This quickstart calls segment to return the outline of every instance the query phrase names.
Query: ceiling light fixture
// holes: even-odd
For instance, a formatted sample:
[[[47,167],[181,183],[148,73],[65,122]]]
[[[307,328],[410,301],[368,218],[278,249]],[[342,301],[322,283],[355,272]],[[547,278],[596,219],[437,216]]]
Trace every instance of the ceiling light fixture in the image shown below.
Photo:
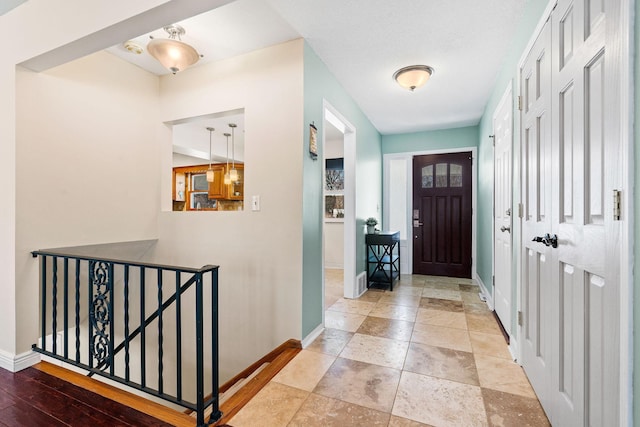
[[[181,41],[180,37],[185,34],[185,29],[178,25],[170,25],[163,28],[169,35],[169,39],[154,39],[149,42],[147,46],[147,51],[166,68],[174,74],[185,69],[194,64],[199,60],[200,56],[196,50],[191,46]]]
[[[226,142],[227,148],[226,147],[227,152],[226,167],[226,171],[224,175],[224,184],[227,185],[231,183],[231,181],[229,171],[229,159],[228,155],[229,151],[229,136],[231,136],[231,134],[227,133],[223,133],[226,138]]]
[[[229,126],[232,130],[232,168],[229,173],[231,183],[232,182],[237,182],[239,178],[238,172],[235,167],[235,132],[234,132],[237,125],[233,123],[230,123]]]
[[[123,43],[123,47],[129,52],[137,55],[142,53],[143,52],[143,48],[138,44],[135,41],[129,40]]]
[[[209,140],[209,167],[206,173],[206,179],[209,183],[214,181],[214,172],[212,168],[212,133],[215,129],[211,127],[207,127],[206,129],[208,130],[210,135]]]
[[[413,65],[411,66],[404,67],[396,71],[393,75],[394,78],[400,86],[413,92],[417,88],[419,88],[425,84],[426,84],[429,79],[434,72],[432,67],[424,65]]]

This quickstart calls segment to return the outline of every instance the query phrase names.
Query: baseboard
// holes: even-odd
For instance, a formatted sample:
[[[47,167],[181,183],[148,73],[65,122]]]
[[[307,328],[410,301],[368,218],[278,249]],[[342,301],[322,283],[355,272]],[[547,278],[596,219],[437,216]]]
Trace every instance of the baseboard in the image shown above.
[[[299,340],[289,339],[248,367],[219,387],[219,393],[223,393],[237,382],[242,379],[247,377],[265,363],[269,362],[270,363],[274,361],[279,355],[290,349],[301,349],[302,345]]]
[[[477,273],[475,279],[479,286],[480,290],[480,297],[484,300],[491,311],[494,311],[492,295],[488,290],[486,286],[483,282],[478,274]]]
[[[265,362],[270,364],[261,371],[219,407],[224,416],[213,425],[220,426],[224,425],[252,399],[281,370],[301,351],[301,343],[297,340],[289,340],[252,365],[240,374],[220,387],[220,392],[228,389],[240,379],[247,377]]]
[[[332,262],[327,263],[325,259],[325,261],[324,268],[329,269],[334,269],[343,270],[344,268],[344,264],[340,263],[330,263]]]
[[[508,349],[511,355],[513,360],[518,364],[521,365],[521,363],[518,359],[517,355],[517,351],[518,345],[517,347],[517,342],[513,335],[510,335],[510,343],[508,347]]]
[[[323,332],[324,328],[325,327],[321,324],[320,324],[309,334],[302,340],[302,348],[306,348]]]
[[[25,369],[36,364],[40,362],[40,354],[32,351],[25,352],[18,355],[14,355],[10,353],[0,350],[0,367],[11,372],[17,372],[21,370]]]

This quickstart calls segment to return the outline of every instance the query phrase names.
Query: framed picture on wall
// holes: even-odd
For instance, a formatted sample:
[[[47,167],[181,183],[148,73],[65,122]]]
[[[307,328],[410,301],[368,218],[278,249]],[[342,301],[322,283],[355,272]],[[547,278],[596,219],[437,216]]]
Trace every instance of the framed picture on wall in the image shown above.
[[[344,221],[344,195],[325,195],[325,213],[324,217],[327,222],[340,222]]]
[[[309,144],[309,150],[310,156],[313,160],[317,159],[318,154],[317,143],[317,129],[313,123],[311,125],[310,123]]]
[[[325,222],[344,222],[344,158],[331,158],[325,160],[324,207],[324,216]]]
[[[335,158],[331,159],[325,159],[325,191],[344,191],[344,158]]]

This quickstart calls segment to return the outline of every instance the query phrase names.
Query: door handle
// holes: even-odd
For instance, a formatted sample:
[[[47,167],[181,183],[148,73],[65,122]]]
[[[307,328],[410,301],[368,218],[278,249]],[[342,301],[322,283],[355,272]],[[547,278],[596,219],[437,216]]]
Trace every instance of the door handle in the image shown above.
[[[552,235],[552,236],[548,233],[542,237],[538,236],[533,238],[532,241],[543,243],[546,246],[550,246],[554,248],[558,248],[558,239],[556,234]]]
[[[510,233],[510,228],[508,225],[507,227],[503,226],[499,229],[503,232],[504,232],[506,231]]]

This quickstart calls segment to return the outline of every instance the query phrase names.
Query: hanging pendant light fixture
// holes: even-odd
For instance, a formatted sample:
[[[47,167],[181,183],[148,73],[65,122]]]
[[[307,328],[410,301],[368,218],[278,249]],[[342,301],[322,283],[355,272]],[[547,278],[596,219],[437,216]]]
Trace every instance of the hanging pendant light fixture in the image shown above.
[[[154,39],[149,42],[147,46],[147,51],[166,68],[174,74],[185,69],[194,64],[199,60],[200,56],[196,50],[191,46],[181,41],[180,37],[185,34],[185,29],[178,25],[170,25],[163,28],[169,35],[169,39]]]
[[[229,173],[231,182],[237,182],[239,178],[238,172],[235,167],[235,132],[234,132],[237,125],[233,123],[230,123],[229,126],[232,130],[232,168]]]
[[[231,134],[227,133],[223,133],[226,138],[226,142],[227,146],[226,148],[227,152],[226,165],[226,172],[224,175],[224,184],[227,185],[231,183],[231,181],[229,171],[229,156],[228,158],[229,150],[229,136],[231,136]]]
[[[206,129],[208,130],[210,135],[209,140],[209,167],[206,173],[206,179],[209,183],[214,181],[214,172],[212,168],[212,133],[215,129],[211,127],[207,127]]]
[[[412,66],[404,67],[396,71],[393,75],[394,78],[400,86],[413,92],[416,88],[420,88],[427,82],[434,72],[432,67],[424,65],[414,65]]]

